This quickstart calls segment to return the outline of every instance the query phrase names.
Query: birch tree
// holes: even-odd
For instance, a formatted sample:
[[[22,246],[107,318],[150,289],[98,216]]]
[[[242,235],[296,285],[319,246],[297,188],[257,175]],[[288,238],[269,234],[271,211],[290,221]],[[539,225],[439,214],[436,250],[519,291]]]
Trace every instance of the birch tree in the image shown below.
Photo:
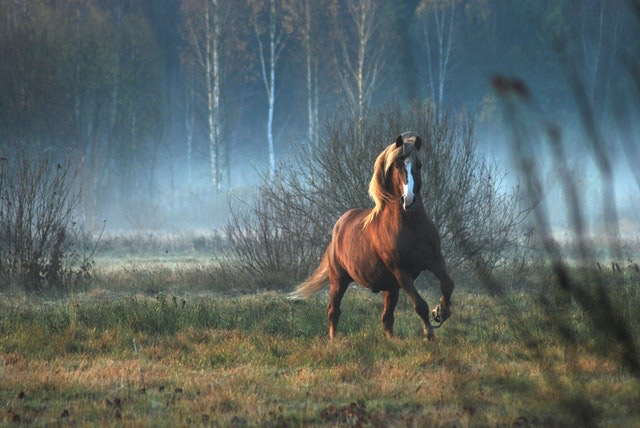
[[[298,33],[300,37],[304,55],[306,89],[307,95],[306,105],[307,113],[307,139],[308,143],[311,147],[316,145],[318,140],[319,112],[319,80],[320,66],[324,52],[321,48],[322,35],[320,26],[323,22],[323,18],[322,14],[329,2],[318,0],[297,0],[295,9],[299,24]]]
[[[184,0],[182,4],[182,10],[184,17],[184,34],[188,47],[188,51],[192,57],[194,65],[204,82],[205,104],[207,123],[207,137],[211,179],[213,187],[217,191],[221,190],[222,175],[222,115],[221,111],[222,63],[222,51],[224,23],[229,12],[230,2],[223,0]]]
[[[337,46],[335,59],[340,85],[352,114],[356,117],[359,124],[359,134],[362,139],[363,129],[368,111],[371,107],[372,97],[382,80],[381,73],[384,68],[386,55],[388,47],[384,38],[379,34],[381,27],[381,10],[383,5],[380,1],[372,0],[348,0],[344,1],[335,1],[332,7],[334,18]]]
[[[114,45],[116,28],[115,21],[92,1],[71,1],[57,3],[51,10],[55,10],[56,20],[64,34],[64,49],[61,55],[66,68],[60,74],[67,76],[66,83],[72,110],[70,125],[74,153],[81,167],[81,177],[82,183],[81,202],[86,226],[93,231],[98,227],[101,203],[106,198],[110,170],[108,166],[114,151],[115,142],[112,134],[116,128],[116,109],[118,105],[118,90],[121,74],[117,63],[119,46]]]
[[[313,14],[312,9],[313,5],[318,3],[311,0],[304,0],[304,24],[303,29],[306,64],[307,104],[308,130],[308,140],[309,144],[314,146],[317,144],[318,132],[318,101],[319,96],[318,91],[318,79],[319,59],[317,45],[317,37],[314,37]]]
[[[430,96],[436,107],[438,120],[441,121],[443,108],[447,75],[451,67],[450,60],[455,41],[455,24],[457,16],[457,8],[460,2],[459,0],[422,0],[417,10],[422,26],[422,35],[425,43],[429,88]]]
[[[4,33],[10,34],[18,28],[26,23],[28,16],[27,0],[6,0],[0,7],[0,11],[2,11],[4,20],[4,29],[0,29],[0,36]]]
[[[608,105],[610,100],[611,82],[614,78],[614,68],[616,63],[623,25],[619,5],[614,2],[609,2],[592,0],[579,3],[579,38],[580,50],[584,65],[582,69],[585,77],[585,88],[592,106],[599,106],[600,114],[604,117]]]
[[[287,25],[291,17],[289,5],[284,0],[271,0],[267,1],[257,0],[247,0],[250,8],[250,17],[251,23],[257,43],[261,78],[264,85],[268,105],[267,122],[267,140],[269,173],[272,178],[275,174],[275,152],[273,131],[276,94],[276,69],[291,30]]]
[[[184,96],[184,116],[187,147],[187,182],[189,186],[192,184],[193,144],[195,117],[195,86],[193,77],[191,73],[187,73],[185,93]]]

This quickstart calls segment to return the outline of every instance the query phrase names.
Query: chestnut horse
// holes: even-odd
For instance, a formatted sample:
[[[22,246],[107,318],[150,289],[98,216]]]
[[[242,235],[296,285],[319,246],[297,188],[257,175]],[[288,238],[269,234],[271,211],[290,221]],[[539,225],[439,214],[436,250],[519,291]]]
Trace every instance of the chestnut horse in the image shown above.
[[[384,331],[389,338],[393,336],[394,312],[401,288],[412,300],[416,311],[424,323],[424,333],[428,339],[434,339],[434,328],[430,322],[428,305],[415,288],[414,281],[423,270],[429,270],[439,279],[441,286],[440,302],[433,311],[433,319],[441,325],[450,315],[450,300],[454,285],[446,270],[446,265],[441,250],[440,236],[434,224],[427,214],[420,196],[422,164],[418,155],[422,144],[420,137],[402,134],[377,157],[368,191],[376,206],[371,209],[352,209],[343,214],[333,227],[332,240],[315,272],[292,293],[292,297],[306,298],[321,289],[328,281],[330,285],[330,300],[327,307],[330,339],[335,336],[340,315],[341,301],[350,283],[355,282],[375,292],[383,291],[384,303],[382,322]]]

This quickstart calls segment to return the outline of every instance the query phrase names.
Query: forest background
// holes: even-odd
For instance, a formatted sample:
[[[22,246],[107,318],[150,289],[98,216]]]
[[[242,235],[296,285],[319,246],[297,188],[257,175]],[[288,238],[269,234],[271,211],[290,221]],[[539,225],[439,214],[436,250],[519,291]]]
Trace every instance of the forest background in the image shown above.
[[[505,135],[490,78],[495,72],[523,79],[533,93],[538,111],[570,131],[579,118],[563,57],[572,59],[600,127],[607,131],[626,90],[621,76],[629,71],[622,58],[633,58],[639,47],[638,26],[627,1],[581,1],[411,0],[407,1],[273,0],[268,1],[192,0],[8,0],[0,3],[0,152],[6,157],[17,151],[43,153],[55,159],[70,159],[80,167],[82,223],[90,230],[99,230],[106,219],[108,229],[170,229],[218,226],[226,218],[228,193],[249,196],[262,175],[271,177],[297,146],[317,144],[322,123],[342,113],[364,122],[375,108],[390,104],[429,103],[439,114],[471,112],[476,122],[477,147],[508,169]],[[621,219],[638,217],[640,203],[628,191],[631,175],[623,160],[620,135],[606,135],[605,142],[622,166],[616,176],[627,207],[621,207]],[[570,159],[585,185],[598,180],[583,165],[584,140],[569,131]],[[395,136],[379,135],[383,144]],[[517,181],[516,172],[508,176],[511,184]]]

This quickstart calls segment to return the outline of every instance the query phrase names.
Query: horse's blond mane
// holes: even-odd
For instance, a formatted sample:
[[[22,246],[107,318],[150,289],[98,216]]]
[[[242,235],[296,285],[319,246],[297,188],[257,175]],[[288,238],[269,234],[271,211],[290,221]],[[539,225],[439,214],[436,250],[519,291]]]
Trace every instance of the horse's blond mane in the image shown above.
[[[374,164],[374,170],[369,187],[369,194],[375,205],[363,221],[363,227],[366,228],[379,214],[387,203],[393,199],[393,196],[387,188],[386,178],[389,171],[395,161],[400,158],[404,158],[415,157],[414,145],[415,137],[404,138],[403,146],[398,147],[393,143],[384,149],[378,156]]]

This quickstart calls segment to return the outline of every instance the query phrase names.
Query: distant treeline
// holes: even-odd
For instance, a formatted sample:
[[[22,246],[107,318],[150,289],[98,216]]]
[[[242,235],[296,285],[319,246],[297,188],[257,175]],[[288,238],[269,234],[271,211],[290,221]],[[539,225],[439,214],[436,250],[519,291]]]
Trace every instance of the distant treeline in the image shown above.
[[[497,115],[488,77],[495,72],[522,77],[535,92],[541,106],[562,115],[573,110],[567,78],[557,54],[568,52],[598,118],[606,121],[614,110],[626,58],[637,58],[640,37],[628,1],[584,1],[416,0],[406,1],[362,0],[114,0],[12,0],[0,2],[0,155],[10,157],[14,150],[44,152],[73,159],[81,166],[83,211],[90,223],[99,224],[110,207],[151,205],[162,194],[162,204],[179,206],[185,195],[213,194],[243,183],[251,164],[275,173],[277,159],[284,159],[291,144],[316,144],[324,120],[342,110],[363,120],[374,108],[388,102],[430,100],[438,111],[479,108],[479,120],[494,123]]]

